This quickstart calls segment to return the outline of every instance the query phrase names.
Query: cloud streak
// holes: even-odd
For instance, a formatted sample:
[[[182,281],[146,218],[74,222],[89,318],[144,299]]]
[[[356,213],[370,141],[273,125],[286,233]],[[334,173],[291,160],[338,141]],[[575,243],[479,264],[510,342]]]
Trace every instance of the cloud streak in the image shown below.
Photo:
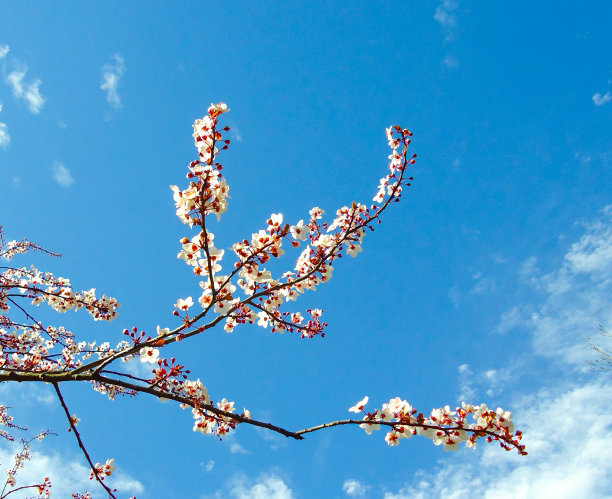
[[[52,166],[53,176],[54,180],[62,187],[67,188],[71,186],[74,182],[74,178],[72,176],[70,172],[61,162],[55,161]]]
[[[602,106],[612,100],[612,93],[611,95],[609,91],[604,94],[602,96],[602,94],[598,92],[593,95],[592,98],[593,101],[596,106]]]
[[[369,488],[370,487],[355,479],[348,479],[344,481],[342,489],[345,494],[352,497],[363,497],[366,493]]]
[[[39,114],[46,101],[46,100],[42,95],[39,88],[42,83],[41,79],[35,79],[28,82],[25,81],[25,77],[27,73],[27,68],[14,70],[5,76],[5,83],[10,87],[15,98],[25,101],[30,111],[34,114]]]
[[[10,136],[8,132],[8,128],[6,124],[1,122],[0,123],[0,148],[6,150],[10,143]]]
[[[453,28],[457,25],[456,18],[456,12],[458,8],[458,0],[443,0],[443,2],[438,6],[434,15],[434,19],[444,28]]]
[[[292,491],[282,479],[274,474],[263,474],[251,483],[243,476],[239,476],[233,479],[231,484],[229,493],[231,497],[238,499],[292,499],[295,497]]]
[[[122,102],[118,92],[118,86],[125,69],[125,63],[123,58],[118,54],[112,55],[113,62],[104,64],[102,67],[102,81],[100,87],[106,94],[106,101],[115,109],[120,109],[122,106]]]
[[[445,36],[445,42],[450,42],[455,39],[457,27],[457,16],[459,8],[459,0],[443,0],[436,9],[433,18],[440,25]],[[458,59],[450,54],[447,54],[442,61],[442,65],[448,69],[453,70],[459,69],[461,65]]]

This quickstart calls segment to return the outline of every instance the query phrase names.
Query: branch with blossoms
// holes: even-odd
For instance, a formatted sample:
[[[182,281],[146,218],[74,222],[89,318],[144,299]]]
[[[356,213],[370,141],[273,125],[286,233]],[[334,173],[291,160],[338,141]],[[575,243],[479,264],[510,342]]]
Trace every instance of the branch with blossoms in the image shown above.
[[[325,324],[321,309],[287,310],[289,303],[331,279],[335,262],[346,255],[354,257],[361,251],[364,236],[374,228],[390,205],[400,200],[403,190],[412,184],[407,170],[415,163],[416,155],[408,153],[412,132],[397,126],[388,127],[386,134],[390,150],[388,172],[380,181],[371,206],[354,202],[337,210],[332,222],[323,222],[324,211],[317,207],[311,209],[307,217],[293,224],[286,223],[281,213],[272,213],[261,230],[235,242],[227,251],[235,260],[222,272],[226,249],[217,248],[209,220],[212,215],[219,221],[228,208],[229,188],[217,156],[231,144],[224,136],[230,127],[218,125],[220,116],[229,110],[224,103],[211,105],[206,115],[193,124],[193,139],[199,157],[188,165],[186,187],[171,186],[177,218],[193,232],[181,239],[177,257],[187,265],[198,281],[200,293],[176,299],[173,315],[179,320],[173,328],[157,326],[156,332],[147,333],[135,327],[123,330],[124,339],[116,344],[78,341],[73,333],[60,326],[45,325],[34,317],[30,307],[44,303],[60,313],[84,308],[95,320],[114,320],[119,306],[118,301],[105,295],[97,297],[95,289],[76,292],[68,279],[41,272],[34,268],[4,267],[0,279],[0,381],[47,382],[53,385],[73,431],[96,479],[113,498],[112,492],[102,480],[112,472],[112,461],[94,465],[78,433],[59,390],[59,384],[71,381],[89,382],[96,391],[109,396],[147,394],[179,403],[181,408],[190,408],[194,419],[194,431],[223,437],[241,423],[262,427],[298,440],[308,433],[346,424],[360,425],[368,433],[383,426],[389,429],[385,439],[389,445],[396,445],[400,439],[416,435],[428,437],[446,449],[456,449],[461,441],[473,448],[478,438],[497,440],[502,448],[525,454],[520,431],[515,432],[508,412],[464,404],[452,412],[448,405],[425,416],[397,397],[373,412],[363,412],[366,399],[350,410],[365,413],[362,420],[340,420],[297,431],[292,431],[252,418],[248,410],[237,412],[233,403],[224,398],[214,403],[200,379],[190,379],[190,370],[174,358],[163,358],[163,349],[169,344],[188,340],[219,326],[230,334],[243,324],[256,325],[276,333],[294,333],[303,338],[325,337]],[[0,256],[7,260],[20,253],[44,249],[27,241],[5,243],[0,229]],[[285,249],[298,252],[294,266],[276,277],[266,265],[284,256]],[[134,359],[152,367],[150,377],[140,377],[122,371],[119,366]]]
[[[13,455],[13,466],[6,470],[7,477],[0,493],[0,499],[3,499],[16,492],[27,490],[34,493],[43,498],[49,497],[51,490],[51,483],[49,477],[44,477],[42,483],[22,486],[17,487],[16,477],[19,470],[23,468],[25,463],[31,459],[30,446],[35,440],[42,441],[46,436],[55,434],[48,431],[44,431],[29,440],[21,439],[21,448]],[[0,404],[0,436],[6,440],[11,442],[15,440],[14,436],[7,431],[2,429],[2,427],[8,428],[12,431],[17,430],[26,431],[27,428],[17,426],[13,422],[13,417],[8,415],[6,406]]]

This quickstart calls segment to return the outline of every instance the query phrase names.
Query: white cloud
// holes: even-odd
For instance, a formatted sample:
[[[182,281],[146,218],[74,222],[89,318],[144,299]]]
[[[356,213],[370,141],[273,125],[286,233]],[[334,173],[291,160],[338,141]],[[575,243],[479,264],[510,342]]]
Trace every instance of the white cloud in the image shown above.
[[[232,442],[230,445],[230,452],[234,454],[247,454],[250,452],[247,450],[241,445],[237,442]]]
[[[45,454],[35,450],[38,442],[34,441],[31,448],[31,460],[26,462],[17,475],[17,487],[27,485],[41,483],[45,475],[51,479],[52,491],[51,497],[72,497],[72,493],[76,492],[93,491],[94,497],[100,495],[96,489],[99,485],[89,480],[90,468],[83,463],[86,463],[84,456],[81,460],[72,460],[57,454]],[[121,471],[121,463],[116,463],[118,471],[105,481],[110,486],[117,489],[123,495],[143,494],[144,488],[142,484]],[[7,465],[12,462],[12,457],[17,447],[8,448],[5,446],[0,449],[0,462]],[[10,495],[10,497],[24,497],[17,494]],[[55,438],[51,436],[46,438]]]
[[[572,244],[566,253],[562,264],[554,271],[544,274],[538,269],[534,258],[529,258],[521,270],[522,279],[542,293],[542,301],[538,304],[516,306],[502,314],[497,330],[503,332],[519,327],[531,332],[534,352],[545,357],[551,357],[580,367],[594,355],[585,339],[601,324],[605,326],[612,324],[612,204],[603,209],[600,217],[583,225],[585,231],[578,241]]]
[[[118,54],[114,54],[112,58],[114,62],[104,64],[102,67],[102,81],[100,87],[102,90],[106,92],[106,98],[113,108],[118,109],[122,107],[121,99],[117,91],[121,77],[125,70],[125,66],[124,59]]]
[[[6,150],[6,149],[10,143],[10,136],[8,132],[8,128],[6,124],[1,122],[0,123],[0,147]]]
[[[348,479],[344,481],[342,489],[346,494],[350,496],[359,497],[364,496],[367,491],[370,487],[355,479]]]
[[[564,380],[556,376],[533,381],[543,388],[530,392],[528,383],[517,386],[512,405],[516,427],[522,430],[529,455],[523,458],[514,452],[503,452],[497,445],[487,444],[475,453],[464,451],[450,458],[436,471],[416,473],[411,482],[398,491],[387,491],[385,499],[442,497],[447,498],[479,497],[494,499],[544,497],[559,499],[579,497],[609,497],[612,484],[612,384],[599,381],[594,373],[587,373],[590,378],[581,387],[579,368],[583,370],[587,359],[595,360],[597,356],[585,339],[596,327],[596,323],[612,324],[612,205],[606,207],[596,219],[584,224],[584,233],[569,247],[559,268],[544,274],[537,268],[535,258],[529,259],[520,272],[524,281],[543,294],[539,302],[523,304],[512,308],[502,315],[498,330],[504,332],[519,327],[531,336],[532,342],[510,365],[485,368],[474,376],[475,382],[467,385],[467,389],[483,388],[490,398],[509,391],[508,386],[517,373],[525,372],[531,353],[553,358],[556,365],[566,365]],[[460,389],[465,390],[462,378],[473,372],[471,366],[464,364],[458,367]]]
[[[200,464],[204,469],[207,473],[211,471],[214,468],[215,462],[214,460],[210,460],[206,463],[200,463]]]
[[[46,405],[50,405],[55,403],[57,399],[54,391],[49,385],[45,384],[32,383],[28,384],[2,383],[0,386],[0,393],[4,404],[16,407],[24,407]],[[16,186],[20,181],[17,177],[13,177],[13,182]]]
[[[233,497],[239,499],[294,499],[293,492],[281,478],[274,474],[263,474],[258,479],[251,482],[243,476],[236,477],[232,480],[229,493]]]
[[[8,45],[4,44],[5,45],[0,45],[0,59],[2,59],[6,57],[10,50],[10,48]]]
[[[454,456],[454,460],[433,473],[418,472],[414,482],[395,493],[387,492],[384,499],[445,497],[449,498],[478,497],[500,499],[542,497],[553,497],[557,499],[581,497],[608,497],[612,484],[612,385],[592,383],[581,387],[566,386],[564,390],[554,393],[545,390],[522,399],[519,425],[524,431],[524,439],[529,455],[525,457],[503,451],[490,443],[483,451],[472,455]]]
[[[565,260],[571,272],[575,274],[585,273],[586,274],[590,273],[597,274],[599,278],[605,278],[612,277],[612,205],[609,205],[602,210],[603,217],[586,226],[587,231],[580,239],[579,241],[573,244],[568,252],[565,256]]]
[[[593,101],[596,106],[602,106],[612,100],[612,93],[611,95],[609,91],[604,94],[602,96],[602,94],[598,92],[593,95],[592,98]]]
[[[458,0],[443,0],[443,2],[438,6],[434,15],[434,19],[444,27],[448,28],[456,26],[456,17],[455,12],[458,7]]]
[[[457,371],[458,369],[459,387],[460,393],[458,397],[458,401],[464,401],[468,403],[475,403],[476,392],[472,385],[474,377],[474,374],[469,365],[470,364],[463,364],[458,366]]]
[[[526,308],[516,306],[502,313],[496,329],[498,333],[504,334],[528,323],[528,319],[526,319]]]
[[[28,83],[24,81],[27,69],[22,69],[20,70],[14,70],[5,76],[5,81],[11,88],[13,95],[18,99],[24,100],[27,104],[30,111],[35,114],[38,114],[47,100],[40,94],[39,88],[42,82],[38,78]]]
[[[52,168],[53,172],[53,176],[56,182],[61,186],[66,188],[70,186],[74,183],[74,179],[69,171],[61,162],[55,161]]]
[[[476,294],[492,293],[495,289],[495,282],[492,278],[484,277],[481,272],[477,272],[471,277],[476,281],[476,285],[472,288],[471,293]]]

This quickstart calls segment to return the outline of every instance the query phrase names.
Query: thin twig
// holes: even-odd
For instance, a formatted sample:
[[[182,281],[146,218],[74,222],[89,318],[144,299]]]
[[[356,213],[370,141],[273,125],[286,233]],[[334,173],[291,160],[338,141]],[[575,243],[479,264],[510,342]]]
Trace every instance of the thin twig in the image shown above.
[[[59,389],[58,383],[54,382],[53,385],[59,400],[63,408],[71,428],[85,457],[89,464],[95,478],[107,492],[110,498],[117,499],[111,490],[103,481],[99,475],[83,443],[75,424]]]

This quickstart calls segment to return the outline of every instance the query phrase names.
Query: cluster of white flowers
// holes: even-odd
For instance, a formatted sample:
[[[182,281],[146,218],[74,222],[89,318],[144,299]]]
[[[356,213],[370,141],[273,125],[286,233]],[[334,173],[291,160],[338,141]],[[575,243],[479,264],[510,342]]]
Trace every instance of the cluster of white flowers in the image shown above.
[[[87,291],[75,292],[68,279],[54,276],[50,273],[42,273],[32,266],[30,269],[22,268],[9,268],[0,274],[0,312],[7,312],[10,307],[8,303],[10,297],[14,297],[13,291],[17,291],[22,295],[28,298],[32,298],[32,305],[46,303],[57,312],[62,313],[73,310],[85,309],[96,320],[113,320],[117,315],[117,309],[119,305],[116,299],[105,295],[97,299],[94,288]]]
[[[199,159],[190,164],[187,178],[193,179],[187,188],[183,190],[174,185],[170,186],[174,198],[177,217],[184,223],[192,226],[198,221],[198,217],[212,213],[216,214],[218,220],[227,209],[227,201],[229,189],[220,171],[222,166],[215,162],[216,155],[219,151],[216,145],[223,143],[222,149],[226,149],[231,141],[222,139],[222,134],[216,127],[218,116],[229,110],[224,103],[211,105],[206,116],[195,121],[193,127],[194,143],[198,151]],[[230,129],[226,126],[226,131]]]
[[[116,469],[114,463],[114,459],[107,459],[104,464],[96,463],[94,467],[96,471],[96,474],[101,481],[106,477],[111,475]],[[90,479],[94,479],[94,474],[93,469],[90,474]]]
[[[45,303],[60,314],[72,310],[84,309],[96,320],[113,320],[117,315],[118,303],[116,299],[104,295],[100,298],[96,297],[95,289],[78,292],[74,291],[68,279],[41,272],[35,268],[19,268],[7,267],[0,275],[0,367],[6,371],[45,372],[57,372],[80,367],[85,361],[94,356],[98,359],[108,358],[130,346],[125,342],[120,342],[113,350],[107,342],[98,345],[94,342],[77,342],[71,332],[62,327],[44,326],[33,318],[17,300],[26,300],[36,306]],[[0,229],[0,255],[10,259],[17,254],[32,250],[45,251],[40,247],[27,241],[12,241],[5,243]],[[23,313],[24,318],[20,321],[13,320],[7,315],[13,306]],[[53,351],[54,348],[59,348],[61,352]]]
[[[385,440],[389,446],[396,446],[401,438],[409,438],[414,435],[423,436],[432,439],[434,445],[443,445],[446,452],[457,450],[459,443],[465,442],[466,446],[475,448],[477,438],[484,438],[488,441],[497,440],[505,450],[516,449],[520,455],[526,455],[525,446],[520,444],[522,433],[514,430],[511,413],[500,408],[492,412],[484,403],[478,406],[464,403],[453,411],[449,406],[433,409],[428,417],[414,409],[408,402],[397,397],[382,405],[382,409],[377,409],[372,412],[366,412],[364,408],[368,401],[367,396],[349,409],[349,412],[364,413],[363,421],[368,421],[360,425],[368,435],[384,426],[391,429],[385,436]],[[471,416],[471,422],[466,421],[467,415]]]
[[[389,156],[389,166],[390,174],[380,179],[378,191],[372,200],[378,203],[383,203],[387,197],[396,198],[400,197],[402,188],[401,174],[404,172],[407,165],[415,163],[416,155],[412,155],[411,159],[407,161],[406,154],[407,147],[410,143],[412,134],[409,130],[401,128],[397,126],[386,128],[386,135],[392,152]],[[399,145],[402,145],[402,151],[398,152]],[[412,180],[411,176],[408,180]],[[404,185],[410,185],[409,183]]]
[[[187,177],[192,180],[185,190],[172,186],[178,217],[186,224],[199,227],[198,235],[181,239],[181,250],[177,256],[194,269],[194,274],[207,277],[199,283],[204,291],[198,299],[203,311],[196,317],[202,317],[212,308],[225,319],[224,330],[231,333],[238,324],[256,324],[273,332],[298,331],[303,338],[322,334],[325,323],[320,321],[320,310],[305,321],[300,313],[280,311],[284,302],[294,301],[306,290],[314,290],[321,284],[330,280],[334,269],[332,262],[344,253],[354,257],[363,250],[361,246],[366,231],[390,202],[400,197],[402,183],[409,185],[404,179],[405,168],[414,162],[414,156],[407,160],[406,153],[411,134],[408,130],[391,126],[386,132],[392,152],[389,167],[391,173],[380,181],[386,186],[375,198],[383,205],[368,207],[357,203],[340,208],[329,226],[321,221],[325,211],[318,207],[311,208],[308,224],[301,219],[294,225],[284,224],[282,213],[273,213],[267,221],[267,227],[233,244],[231,248],[237,260],[230,275],[219,275],[224,251],[213,246],[214,235],[206,225],[205,216],[214,212],[218,218],[227,208],[227,184],[221,173],[222,167],[217,158],[219,151],[228,148],[229,140],[223,140],[222,131],[228,132],[230,127],[218,128],[218,117],[229,110],[224,103],[211,104],[206,115],[193,123],[193,136],[199,159],[190,164]],[[305,242],[293,268],[277,280],[264,266],[270,259],[281,257],[285,252],[281,244],[285,238],[295,249]],[[191,325],[188,312],[194,301],[189,297],[177,300],[175,315],[182,316],[187,328]],[[233,293],[239,287],[246,297],[241,299]]]

